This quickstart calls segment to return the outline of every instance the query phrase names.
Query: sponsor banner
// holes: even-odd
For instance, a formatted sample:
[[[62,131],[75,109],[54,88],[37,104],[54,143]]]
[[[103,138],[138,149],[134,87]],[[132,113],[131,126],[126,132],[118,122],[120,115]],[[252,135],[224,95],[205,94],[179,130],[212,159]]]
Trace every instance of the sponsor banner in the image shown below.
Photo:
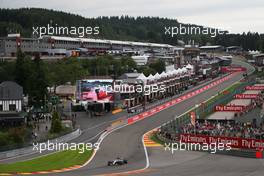
[[[142,119],[140,118],[143,118],[144,114],[140,114],[138,115],[139,119],[137,117],[136,120]]]
[[[166,107],[163,105],[161,105],[157,107],[158,112],[159,111],[164,109]]]
[[[127,119],[127,123],[130,124],[142,119],[143,119],[156,113],[164,109],[164,106],[163,105],[157,108],[152,109],[150,110],[137,115],[129,118]]]
[[[165,107],[169,107],[170,105],[169,101],[168,103],[165,104]]]
[[[256,99],[258,96],[258,94],[237,94],[233,97],[236,99]]]
[[[218,105],[220,106],[215,106],[215,111],[217,112],[218,111],[222,111],[235,112],[239,112],[243,111],[246,106],[238,105],[224,105],[226,106]]]
[[[221,71],[224,72],[241,72],[246,71],[246,68],[242,67],[233,67],[227,66],[225,67],[221,67]]]
[[[264,86],[247,86],[246,85],[245,90],[264,90]]]
[[[151,113],[153,113],[157,112],[157,109],[153,109],[152,108]]]
[[[140,119],[139,115],[138,115],[128,118],[128,122],[126,123],[130,124],[133,123],[138,120]]]
[[[216,144],[221,143],[225,144],[229,143],[232,148],[251,149],[260,150],[258,149],[263,149],[264,145],[264,140],[250,139],[239,138],[231,137],[212,136],[188,134],[180,134],[180,141],[184,143],[197,143],[201,144],[205,143],[210,145],[211,144]]]

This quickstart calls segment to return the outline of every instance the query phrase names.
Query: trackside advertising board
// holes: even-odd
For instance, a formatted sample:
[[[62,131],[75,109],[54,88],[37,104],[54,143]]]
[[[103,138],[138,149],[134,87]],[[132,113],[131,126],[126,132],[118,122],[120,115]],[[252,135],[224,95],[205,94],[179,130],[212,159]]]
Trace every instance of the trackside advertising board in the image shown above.
[[[230,143],[230,145],[232,148],[251,149],[260,150],[258,149],[263,149],[264,145],[264,140],[251,139],[247,139],[231,137],[212,136],[199,135],[189,134],[180,134],[180,141],[184,143],[192,143],[207,144],[211,144],[215,143],[216,144],[221,143],[225,144]]]
[[[218,111],[227,112],[225,111],[230,112],[239,112],[243,111],[246,107],[247,106],[237,105],[228,105],[224,106],[220,105],[219,106],[215,106],[215,112],[220,112]]]
[[[264,90],[264,86],[247,86],[246,85],[245,90]]]
[[[224,67],[221,67],[221,71],[226,73],[229,72],[242,72],[246,71],[246,68],[242,67],[237,67],[228,66]]]
[[[236,99],[256,99],[258,96],[258,94],[237,94],[233,97]]]

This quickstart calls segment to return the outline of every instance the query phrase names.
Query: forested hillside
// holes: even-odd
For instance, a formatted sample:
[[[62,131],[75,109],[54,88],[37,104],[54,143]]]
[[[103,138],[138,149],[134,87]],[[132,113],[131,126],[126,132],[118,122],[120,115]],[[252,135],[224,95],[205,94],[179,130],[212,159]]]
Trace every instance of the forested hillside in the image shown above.
[[[21,9],[0,9],[0,36],[5,36],[10,33],[20,32],[25,37],[30,37],[33,31],[32,26],[47,26],[47,24],[58,24],[58,26],[99,26],[100,30],[100,35],[91,37],[110,39],[124,40],[143,41],[162,43],[166,43],[176,45],[178,40],[182,40],[187,44],[192,40],[194,40],[196,44],[202,45],[211,44],[218,44],[226,46],[237,45],[242,47],[247,50],[264,50],[264,36],[257,33],[231,34],[223,35],[219,35],[213,38],[208,35],[179,35],[172,37],[165,35],[164,27],[173,26],[179,26],[180,23],[175,19],[162,18],[156,17],[137,17],[137,18],[125,16],[119,17],[109,17],[87,18],[77,15],[52,10],[32,8],[25,8]],[[186,23],[181,25],[187,25]]]

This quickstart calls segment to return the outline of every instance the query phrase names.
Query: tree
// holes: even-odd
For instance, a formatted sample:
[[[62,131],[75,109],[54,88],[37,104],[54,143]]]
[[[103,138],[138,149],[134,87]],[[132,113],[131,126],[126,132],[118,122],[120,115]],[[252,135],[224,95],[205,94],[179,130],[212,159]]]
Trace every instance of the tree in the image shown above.
[[[74,85],[76,81],[80,79],[82,79],[89,75],[89,73],[88,68],[86,68],[84,67],[88,65],[88,62],[81,61],[76,59],[77,58],[68,58],[55,62],[57,63],[46,63],[47,69],[47,75],[48,83],[50,86],[54,86],[55,90],[57,85],[61,85],[67,83],[65,82],[70,82]],[[91,67],[94,67],[94,65],[91,65]]]
[[[37,54],[34,59],[33,64],[33,72],[31,76],[30,77],[30,99],[30,103],[36,106],[37,107],[43,106],[45,102],[47,95],[48,92],[47,91],[48,82],[46,76],[46,69],[45,69],[43,61],[41,60],[39,55]]]
[[[151,74],[155,74],[156,72],[154,69],[147,66],[148,67],[144,67],[142,70],[142,72],[143,72],[145,76],[149,76]]]
[[[9,136],[7,132],[1,132],[0,130],[0,146],[4,146],[9,144],[8,143],[10,142]]]
[[[32,67],[30,58],[26,57],[24,53],[22,52],[20,48],[18,48],[17,53],[17,57],[15,67],[15,79],[16,83],[17,83],[23,87],[23,90],[25,94],[28,94],[30,90],[30,82],[29,78],[32,74]]]
[[[162,73],[164,70],[165,72],[165,62],[160,59],[159,60],[153,63],[150,63],[149,66],[151,69],[155,70],[155,72]]]
[[[91,26],[98,26],[100,29],[100,34],[92,37],[119,40],[144,41],[150,42],[161,43],[176,45],[179,39],[186,42],[193,40],[202,45],[209,43],[213,45],[234,46],[242,46],[245,50],[252,49],[256,50],[260,48],[260,44],[257,40],[259,34],[255,33],[250,33],[238,34],[233,34],[217,35],[216,37],[212,37],[209,35],[177,35],[173,36],[165,34],[164,26],[177,26],[181,25],[187,27],[197,27],[206,28],[206,27],[179,23],[177,19],[173,19],[153,17],[137,17],[137,18],[125,16],[121,17],[109,17],[87,18],[81,17],[81,16],[68,13],[45,9],[33,8],[22,8],[20,9],[0,9],[0,36],[4,36],[11,32],[20,32],[25,37],[31,37],[32,33],[32,26],[45,26],[50,23],[50,19],[53,19],[53,24],[58,24],[58,26],[84,26],[88,24]],[[102,70],[99,69],[99,74]],[[90,37],[89,35],[84,37]],[[263,41],[263,36],[261,40]]]
[[[136,62],[130,57],[122,57],[121,59],[121,63],[123,70],[122,68],[122,72],[121,74],[125,73],[126,72],[133,72],[137,67]]]
[[[13,62],[3,61],[5,62],[0,62],[0,83],[4,81],[10,80],[8,81],[14,81],[15,77],[14,78],[15,67],[15,63]]]
[[[61,120],[57,111],[54,111],[52,115],[52,119],[50,131],[52,133],[60,133],[62,129],[62,125]]]
[[[17,144],[19,144],[23,143],[25,139],[24,140],[26,132],[25,127],[16,127],[14,128],[10,128],[8,131],[9,136],[11,141],[12,141]]]

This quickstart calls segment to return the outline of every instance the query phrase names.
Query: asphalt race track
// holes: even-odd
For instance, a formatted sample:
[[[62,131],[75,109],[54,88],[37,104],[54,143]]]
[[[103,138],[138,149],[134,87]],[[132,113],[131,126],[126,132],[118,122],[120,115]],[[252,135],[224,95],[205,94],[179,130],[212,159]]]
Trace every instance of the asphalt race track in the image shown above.
[[[263,172],[263,162],[260,160],[243,158],[221,155],[216,155],[199,152],[190,152],[174,153],[174,159],[169,159],[163,149],[148,149],[150,163],[150,167],[143,171],[138,171],[146,167],[146,160],[142,138],[143,134],[152,129],[172,119],[175,115],[179,115],[187,111],[200,102],[204,101],[235,82],[242,78],[242,74],[238,74],[230,79],[192,98],[186,100],[154,115],[131,125],[124,127],[113,132],[106,137],[101,144],[100,147],[92,161],[87,165],[77,170],[61,173],[54,173],[57,175],[67,175],[71,176],[90,175],[95,175],[125,172],[129,175],[139,174],[142,175],[250,175],[260,175],[260,172]],[[112,167],[107,166],[107,161],[114,159],[117,157],[125,158],[129,161],[127,165]],[[239,61],[234,62],[247,67],[249,72],[250,72],[254,69],[250,66]]]
[[[150,169],[146,169],[145,172],[140,173],[139,175],[158,176],[162,175],[169,176],[262,176],[264,172],[264,161],[260,159],[248,158],[236,157],[228,155],[212,154],[207,153],[203,152],[183,151],[178,151],[173,154],[161,148],[147,148],[150,156]]]
[[[84,112],[80,113],[78,113],[78,122],[77,122],[80,126],[81,131],[82,129],[82,134],[78,137],[69,142],[79,143],[86,142],[90,142],[95,143],[103,132],[104,132],[106,128],[110,126],[112,122],[121,117],[124,117],[126,114],[126,112],[119,113],[114,116],[105,116],[94,118],[87,118],[87,114]],[[10,163],[27,160],[51,153],[54,151],[45,151],[40,154],[39,152],[31,153],[33,154],[22,155],[11,158],[4,159],[0,160],[0,163]],[[205,82],[197,86],[187,90],[183,93],[193,92],[191,91],[196,90],[210,83],[209,82]],[[220,78],[215,78],[218,79]],[[150,106],[152,105],[151,103]]]
[[[93,118],[88,118],[86,113],[84,112],[79,112],[78,114],[78,118],[77,123],[78,123],[81,130],[82,130],[82,134],[78,137],[70,141],[70,142],[79,143],[88,142],[95,143],[103,132],[110,126],[112,122],[117,120],[118,118],[126,116],[126,112],[119,113],[113,116],[104,116]],[[44,151],[41,153],[37,152],[30,154],[22,155],[10,158],[0,160],[0,163],[10,163],[27,160],[48,154],[53,152],[55,151]],[[183,93],[188,93],[203,87],[206,85],[208,85],[210,82],[215,80],[211,80],[211,81],[205,82],[197,86],[187,90]],[[147,106],[149,106],[153,105],[152,103]],[[175,97],[177,98],[178,96],[182,96],[180,95],[179,95]],[[215,78],[218,79],[220,78]],[[155,101],[154,104],[156,103]]]

